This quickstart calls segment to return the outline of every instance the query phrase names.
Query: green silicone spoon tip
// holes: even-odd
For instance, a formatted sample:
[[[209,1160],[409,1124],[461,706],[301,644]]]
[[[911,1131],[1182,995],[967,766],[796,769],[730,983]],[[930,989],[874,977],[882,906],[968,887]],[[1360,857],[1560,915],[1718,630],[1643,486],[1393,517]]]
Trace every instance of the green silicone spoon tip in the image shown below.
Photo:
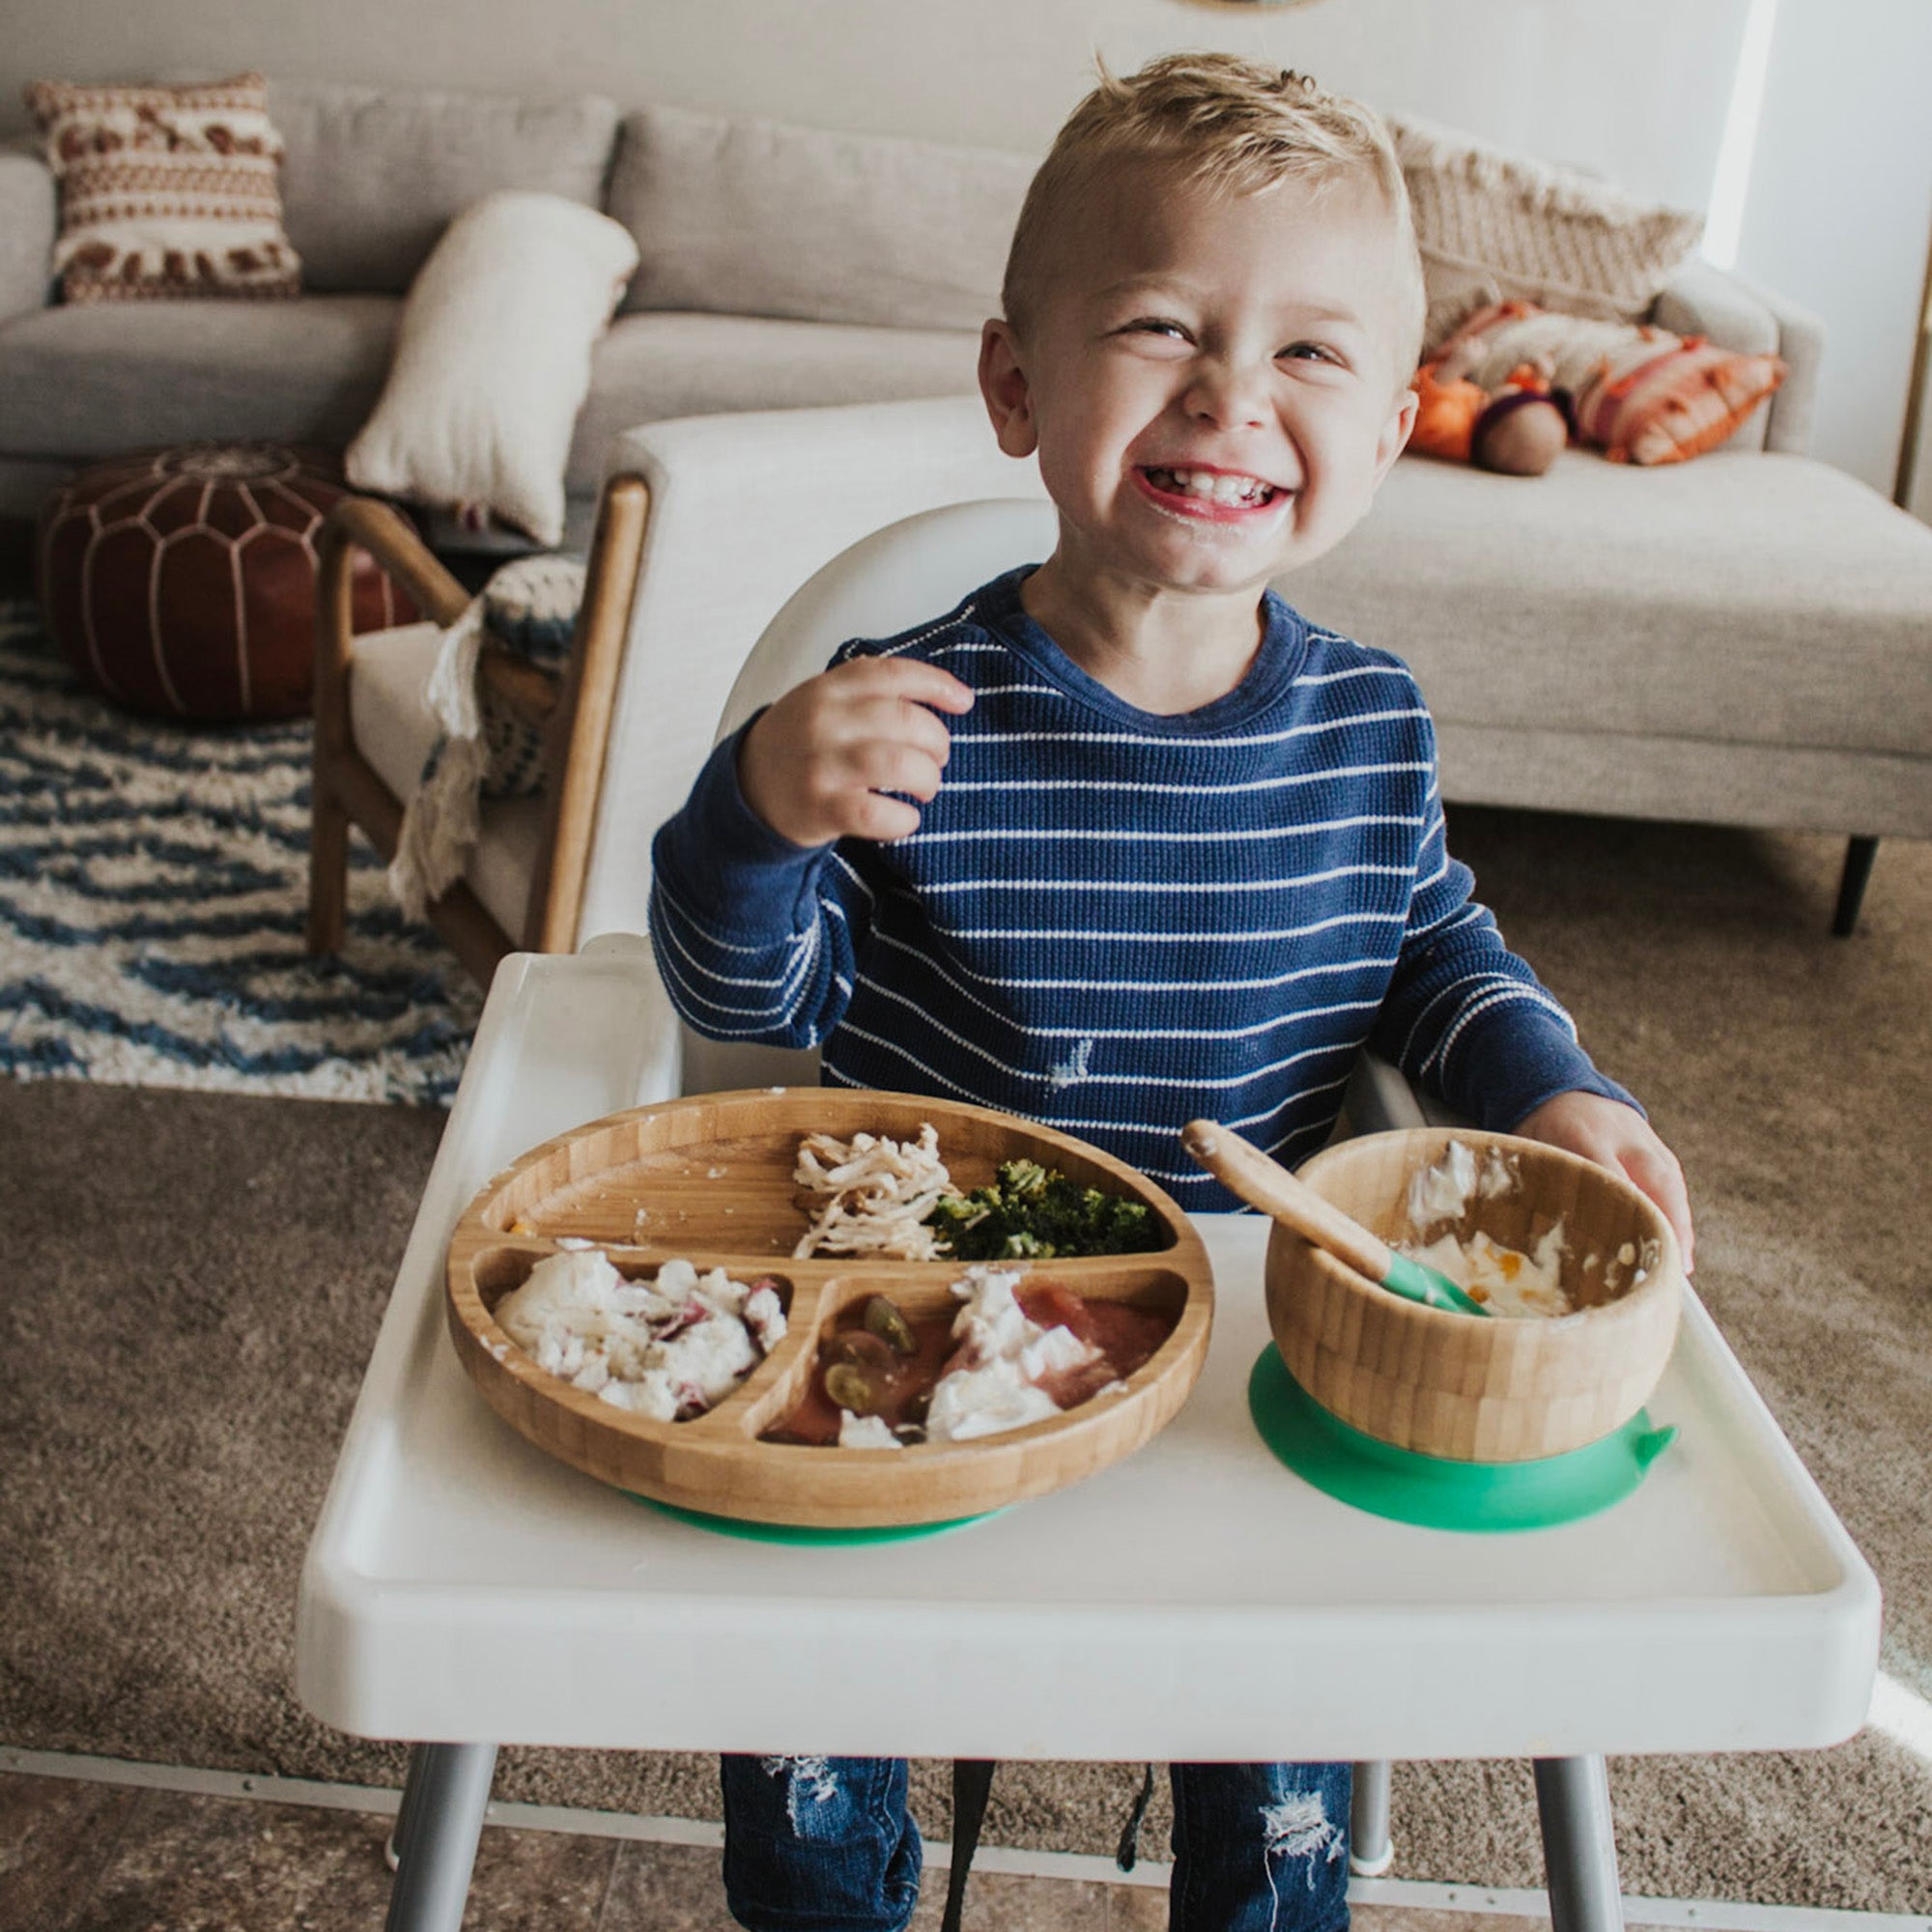
[[[1396,1293],[1424,1304],[1488,1318],[1490,1311],[1446,1275],[1399,1252],[1392,1252],[1388,1269],[1380,1285]]]

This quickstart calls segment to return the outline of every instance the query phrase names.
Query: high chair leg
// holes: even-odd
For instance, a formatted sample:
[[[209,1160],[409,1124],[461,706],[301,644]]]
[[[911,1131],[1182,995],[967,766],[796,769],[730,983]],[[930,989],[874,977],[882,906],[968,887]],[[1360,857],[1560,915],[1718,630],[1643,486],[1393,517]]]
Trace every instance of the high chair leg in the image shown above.
[[[1355,1763],[1353,1770],[1350,1839],[1350,1869],[1354,1876],[1378,1877],[1388,1872],[1393,1861],[1390,1816],[1391,1763],[1385,1760]]]

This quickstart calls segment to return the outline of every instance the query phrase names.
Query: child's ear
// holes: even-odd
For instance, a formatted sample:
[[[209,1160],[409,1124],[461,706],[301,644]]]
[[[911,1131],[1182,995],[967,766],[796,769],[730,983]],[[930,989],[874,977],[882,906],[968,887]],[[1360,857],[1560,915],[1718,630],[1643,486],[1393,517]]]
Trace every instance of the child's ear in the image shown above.
[[[1420,400],[1414,388],[1406,387],[1401,391],[1378,443],[1375,482],[1378,488],[1409,440],[1417,417]]]
[[[979,364],[979,384],[1002,451],[1021,459],[1033,455],[1037,446],[1029,382],[1020,360],[1020,346],[1009,322],[994,318],[983,325]]]

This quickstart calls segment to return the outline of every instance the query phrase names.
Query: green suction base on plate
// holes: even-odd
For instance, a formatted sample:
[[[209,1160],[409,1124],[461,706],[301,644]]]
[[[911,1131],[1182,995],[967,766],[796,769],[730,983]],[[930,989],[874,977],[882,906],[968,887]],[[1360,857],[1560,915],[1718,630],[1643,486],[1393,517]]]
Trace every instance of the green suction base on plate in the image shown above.
[[[1470,1532],[1498,1532],[1552,1526],[1595,1515],[1636,1490],[1655,1457],[1675,1437],[1675,1427],[1654,1428],[1643,1409],[1617,1431],[1578,1450],[1534,1461],[1500,1463],[1466,1463],[1428,1456],[1378,1441],[1338,1419],[1310,1397],[1293,1378],[1272,1344],[1258,1358],[1248,1382],[1249,1411],[1264,1441],[1281,1462],[1319,1490],[1369,1513],[1420,1526]]]
[[[688,1509],[624,1491],[632,1501],[699,1528],[746,1540],[803,1547],[839,1547],[890,1543],[925,1538],[987,1520],[1005,1511],[995,1510],[958,1519],[906,1525],[838,1529],[753,1521]]]

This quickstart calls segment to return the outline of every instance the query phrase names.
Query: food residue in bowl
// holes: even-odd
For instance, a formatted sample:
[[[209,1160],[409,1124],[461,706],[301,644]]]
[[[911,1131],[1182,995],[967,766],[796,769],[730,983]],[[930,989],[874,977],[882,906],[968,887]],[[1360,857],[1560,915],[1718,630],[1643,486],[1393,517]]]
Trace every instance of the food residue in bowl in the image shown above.
[[[1486,1149],[1480,1161],[1468,1143],[1453,1139],[1436,1161],[1412,1173],[1405,1201],[1413,1236],[1394,1243],[1400,1252],[1452,1279],[1494,1317],[1553,1318],[1573,1313],[1575,1305],[1562,1275],[1567,1247],[1560,1216],[1538,1239],[1529,1252],[1504,1245],[1480,1229],[1464,1233],[1451,1224],[1463,1223],[1473,1202],[1504,1197],[1520,1189],[1520,1157],[1493,1146]],[[1431,1229],[1442,1230],[1427,1239]]]
[[[1499,1198],[1513,1192],[1520,1184],[1520,1159],[1493,1146],[1487,1149],[1479,1168],[1474,1151],[1464,1142],[1453,1139],[1437,1161],[1411,1174],[1406,1194],[1407,1217],[1418,1236],[1434,1224],[1462,1219],[1472,1200]]]
[[[1450,1277],[1494,1317],[1555,1317],[1573,1313],[1573,1304],[1562,1281],[1562,1260],[1566,1248],[1560,1220],[1540,1238],[1529,1253],[1502,1245],[1480,1230],[1463,1238],[1447,1233],[1430,1244],[1403,1243],[1400,1251]]]
[[[786,1332],[786,1321],[776,1284],[767,1277],[744,1284],[718,1267],[701,1273],[687,1259],[667,1260],[650,1281],[627,1279],[601,1250],[578,1250],[548,1256],[493,1311],[496,1321],[541,1368],[617,1408],[661,1421],[685,1420],[704,1412],[739,1384]]]
[[[1055,1284],[1022,1284],[1022,1271],[979,1264],[951,1286],[960,1308],[909,1318],[888,1295],[874,1294],[846,1311],[822,1343],[806,1394],[767,1439],[846,1447],[896,1448],[919,1442],[961,1442],[1028,1426],[1117,1388],[1156,1351],[1174,1325],[1167,1317],[1126,1304],[1088,1299]]]
[[[1527,1252],[1506,1246],[1468,1225],[1474,1204],[1519,1193],[1522,1187],[1520,1153],[1490,1146],[1479,1153],[1463,1141],[1452,1140],[1436,1161],[1409,1176],[1405,1201],[1411,1236],[1392,1243],[1401,1252],[1446,1274],[1497,1316],[1558,1317],[1611,1301],[1641,1285],[1662,1263],[1662,1246],[1655,1238],[1622,1242],[1607,1256],[1593,1248],[1578,1259],[1572,1255],[1560,1216],[1538,1236]]]

